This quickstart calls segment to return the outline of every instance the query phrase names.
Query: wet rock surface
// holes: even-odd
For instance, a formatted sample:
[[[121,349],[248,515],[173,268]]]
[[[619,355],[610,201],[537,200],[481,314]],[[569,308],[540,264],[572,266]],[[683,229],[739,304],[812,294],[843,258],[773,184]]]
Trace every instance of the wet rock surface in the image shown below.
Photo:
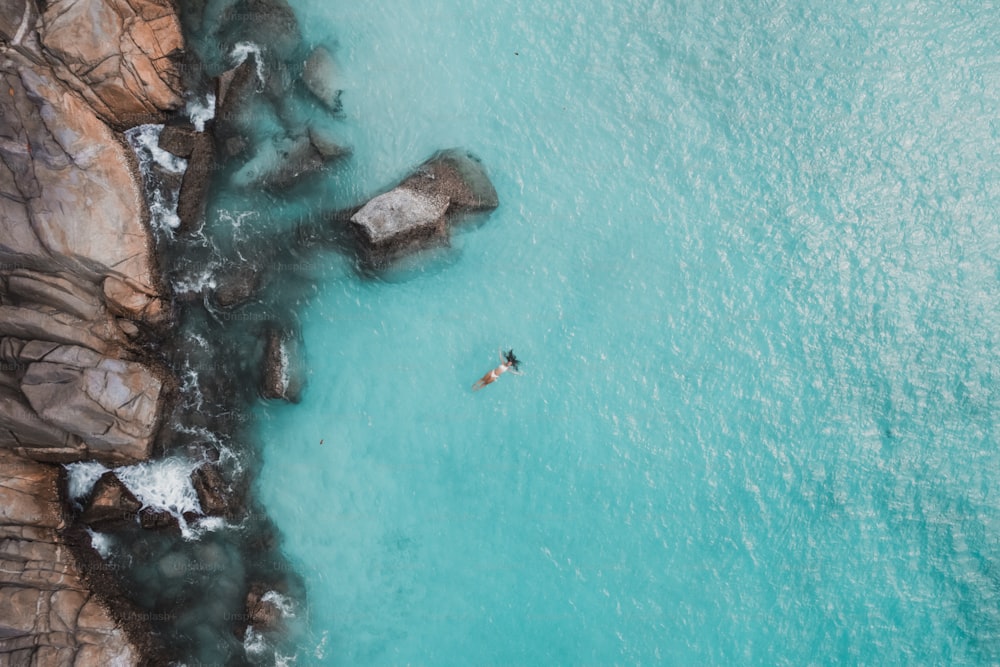
[[[297,342],[294,337],[276,327],[268,327],[264,333],[263,369],[260,390],[261,395],[267,399],[280,399],[292,402],[299,402],[302,386],[297,347]]]
[[[479,159],[466,151],[452,149],[437,153],[391,190],[370,200],[349,218],[359,238],[363,261],[372,267],[379,268],[408,253],[435,243],[447,243],[449,228],[465,214],[491,210],[499,205],[497,194]]]
[[[232,513],[231,493],[228,485],[223,478],[218,466],[211,463],[207,463],[192,471],[191,478],[192,485],[197,495],[203,513],[209,516],[224,516]]]
[[[134,524],[143,505],[112,470],[101,475],[95,484],[80,519],[84,523],[97,531],[116,530]]]

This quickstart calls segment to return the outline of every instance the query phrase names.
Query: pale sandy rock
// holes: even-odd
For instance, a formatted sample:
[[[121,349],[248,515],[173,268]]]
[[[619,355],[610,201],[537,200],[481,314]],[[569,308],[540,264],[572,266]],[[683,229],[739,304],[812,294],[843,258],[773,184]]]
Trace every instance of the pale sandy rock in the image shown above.
[[[351,219],[369,244],[376,246],[402,243],[410,240],[444,234],[446,229],[444,215],[448,205],[448,199],[440,195],[426,195],[407,188],[397,188],[372,199],[359,210]]]
[[[499,204],[496,192],[479,159],[465,151],[454,149],[439,152],[423,164],[395,188],[370,200],[350,218],[361,243],[363,259],[377,268],[406,253],[436,242],[447,240],[449,225],[463,214],[496,208]]]

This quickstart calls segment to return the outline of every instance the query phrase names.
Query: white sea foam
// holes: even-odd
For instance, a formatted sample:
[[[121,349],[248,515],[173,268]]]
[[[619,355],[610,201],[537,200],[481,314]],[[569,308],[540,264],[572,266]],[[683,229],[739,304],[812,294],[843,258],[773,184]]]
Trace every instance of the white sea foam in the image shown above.
[[[90,538],[91,545],[98,553],[103,558],[108,558],[111,554],[112,538],[106,534],[94,531],[87,527],[87,532]]]
[[[165,511],[176,517],[184,539],[197,539],[211,524],[200,526],[201,530],[191,528],[183,516],[185,512],[202,513],[201,507],[190,479],[192,471],[199,466],[202,462],[173,457],[160,460],[147,462],[115,469],[116,474],[144,506]]]
[[[324,631],[320,641],[315,648],[313,653],[315,658],[318,660],[322,660],[325,656],[326,645],[328,640],[328,631]]]
[[[286,395],[288,391],[290,381],[289,372],[289,354],[284,341],[282,341],[279,346],[280,366],[281,390],[282,397]]]
[[[109,469],[97,462],[89,461],[66,464],[65,468],[67,472],[67,482],[69,499],[73,502],[78,502],[91,492],[95,482]]]
[[[190,474],[201,462],[174,457],[170,457],[162,460],[145,462],[116,469],[116,474],[144,505],[168,511],[176,516],[189,511],[200,512],[201,508],[190,480]]]
[[[155,181],[158,177],[154,167],[164,172],[175,174],[182,174],[187,169],[187,161],[159,147],[159,137],[163,129],[163,125],[153,124],[146,124],[127,130],[125,135],[137,158],[141,174],[146,186],[147,198],[152,224],[156,229],[169,232],[181,224],[176,212],[178,192],[170,190]]]
[[[264,64],[261,47],[251,42],[237,42],[229,54],[234,61],[234,66],[238,66],[242,64],[248,56],[253,55],[255,59],[256,72],[259,83],[259,89],[263,88],[265,80],[263,68]]]
[[[182,276],[173,281],[173,286],[176,293],[200,293],[206,290],[210,290],[216,288],[216,283],[214,274],[215,266],[211,265],[200,268],[202,270]]]
[[[195,128],[198,132],[204,132],[205,123],[213,118],[215,113],[215,105],[216,99],[214,93],[208,93],[204,101],[197,98],[188,99],[185,110],[188,116]]]
[[[295,617],[293,600],[275,591],[271,590],[265,593],[260,600],[274,604],[281,613],[283,617],[290,618]]]
[[[155,164],[167,172],[178,174],[183,173],[187,167],[187,161],[159,147],[159,138],[164,126],[160,124],[147,124],[128,129],[125,134],[130,144],[136,152],[139,159],[141,169],[151,163]],[[143,168],[143,174],[148,173]]]
[[[268,648],[268,644],[262,633],[255,630],[252,626],[248,626],[246,630],[243,646],[246,653],[252,656],[258,656],[263,654]]]

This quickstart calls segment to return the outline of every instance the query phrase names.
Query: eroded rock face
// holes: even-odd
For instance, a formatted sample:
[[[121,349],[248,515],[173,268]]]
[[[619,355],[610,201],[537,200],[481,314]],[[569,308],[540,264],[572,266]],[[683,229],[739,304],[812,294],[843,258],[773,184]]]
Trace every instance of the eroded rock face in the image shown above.
[[[467,152],[453,149],[439,152],[393,189],[372,199],[359,209],[350,219],[361,243],[363,257],[371,266],[380,267],[408,252],[433,243],[447,240],[449,226],[463,214],[494,209],[499,203],[496,192],[479,159]]]
[[[148,458],[158,420],[158,404],[162,383],[144,364],[104,357],[90,350],[75,346],[59,346],[39,360],[29,363],[21,381],[21,389],[34,411],[45,421],[78,437],[88,449],[92,457],[112,464],[134,462]]]
[[[0,129],[0,216],[5,231],[0,241],[0,261],[9,266],[52,270],[53,265],[73,274],[94,277],[112,272],[123,274],[147,286],[153,285],[151,232],[142,222],[144,208],[139,181],[134,178],[129,150],[78,96],[68,91],[53,73],[11,53],[0,57],[0,85],[7,94],[0,95],[4,122]]]
[[[164,0],[52,0],[42,15],[41,40],[49,60],[62,80],[67,82],[107,122],[120,129],[157,121],[164,111],[177,108],[182,104],[180,75],[175,59],[184,47],[179,21],[171,4]]]
[[[59,536],[63,523],[58,496],[58,471],[56,467],[29,461],[11,453],[0,450],[0,533],[0,623],[0,665],[134,665],[140,660],[134,648],[84,582],[80,567]]]

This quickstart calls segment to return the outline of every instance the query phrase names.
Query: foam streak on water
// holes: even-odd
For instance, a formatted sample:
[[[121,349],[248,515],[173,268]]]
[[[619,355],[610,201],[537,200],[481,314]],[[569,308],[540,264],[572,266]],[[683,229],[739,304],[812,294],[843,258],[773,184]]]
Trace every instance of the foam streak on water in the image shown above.
[[[308,662],[322,644],[325,664],[719,664],[989,664],[1000,662],[1000,452],[1000,358],[1000,225],[998,14],[987,6],[938,2],[910,6],[813,3],[514,2],[434,4],[400,0],[366,6],[301,0],[295,3],[309,43],[335,44],[346,108],[338,129],[354,150],[352,161],[318,188],[356,199],[385,187],[440,148],[462,146],[480,154],[496,185],[502,205],[485,224],[457,232],[446,258],[376,281],[361,280],[329,256],[298,316],[311,375],[300,404],[262,406],[263,467],[256,490],[282,530],[285,551],[307,579],[298,660]],[[469,385],[496,364],[500,344],[514,347],[524,370],[472,395]]]

